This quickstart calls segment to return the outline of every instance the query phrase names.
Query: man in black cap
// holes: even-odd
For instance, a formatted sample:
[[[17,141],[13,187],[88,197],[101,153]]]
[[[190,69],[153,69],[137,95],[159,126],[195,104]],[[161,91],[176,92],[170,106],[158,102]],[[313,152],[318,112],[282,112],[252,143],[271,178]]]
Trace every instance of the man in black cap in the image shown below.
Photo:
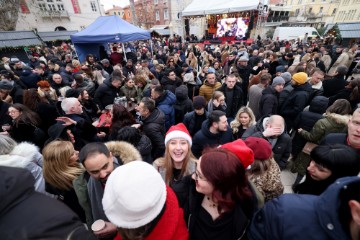
[[[196,132],[200,130],[201,128],[202,123],[206,120],[208,116],[208,112],[206,110],[206,101],[204,97],[202,96],[196,96],[193,101],[194,111],[185,114],[183,122],[184,124],[187,128],[191,136],[194,136]]]

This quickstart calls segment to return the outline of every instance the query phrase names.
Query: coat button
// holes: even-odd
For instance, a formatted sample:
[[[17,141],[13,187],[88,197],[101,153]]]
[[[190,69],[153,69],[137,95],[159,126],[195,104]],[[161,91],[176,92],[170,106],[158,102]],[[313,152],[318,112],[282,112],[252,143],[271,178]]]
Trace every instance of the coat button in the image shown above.
[[[333,224],[329,223],[328,222],[327,227],[329,230],[333,230],[334,228]]]

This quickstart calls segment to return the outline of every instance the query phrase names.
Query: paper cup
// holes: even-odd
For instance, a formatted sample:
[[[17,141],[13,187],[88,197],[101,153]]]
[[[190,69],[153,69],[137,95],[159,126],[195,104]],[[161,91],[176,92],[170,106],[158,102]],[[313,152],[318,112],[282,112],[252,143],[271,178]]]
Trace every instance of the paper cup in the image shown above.
[[[106,225],[105,222],[101,219],[97,220],[91,225],[91,227],[92,231],[96,232],[101,230],[105,228]]]

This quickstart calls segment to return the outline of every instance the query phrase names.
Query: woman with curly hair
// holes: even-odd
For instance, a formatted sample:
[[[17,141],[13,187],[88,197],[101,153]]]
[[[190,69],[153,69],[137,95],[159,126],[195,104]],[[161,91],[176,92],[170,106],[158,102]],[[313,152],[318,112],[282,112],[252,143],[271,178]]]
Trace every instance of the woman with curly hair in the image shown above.
[[[242,136],[245,131],[250,127],[256,124],[256,121],[255,116],[251,108],[247,107],[241,107],[238,111],[234,119],[230,124],[231,129],[232,127],[234,139],[241,139]]]
[[[121,104],[114,104],[112,110],[111,115],[112,117],[111,122],[109,139],[112,140],[116,140],[117,134],[120,129],[125,126],[130,126],[136,123],[134,116]]]
[[[77,213],[82,222],[86,222],[84,210],[83,210],[78,201],[72,182],[85,171],[81,166],[78,161],[78,156],[79,152],[75,150],[72,143],[68,141],[56,140],[47,144],[43,150],[43,174],[46,184],[46,191],[57,196],[57,199],[63,202],[69,207],[76,213]]]

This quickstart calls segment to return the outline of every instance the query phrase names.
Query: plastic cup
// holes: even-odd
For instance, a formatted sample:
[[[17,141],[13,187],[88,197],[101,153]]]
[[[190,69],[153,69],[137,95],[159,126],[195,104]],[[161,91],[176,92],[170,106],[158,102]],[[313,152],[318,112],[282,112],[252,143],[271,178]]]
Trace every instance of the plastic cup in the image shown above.
[[[104,220],[100,219],[99,219],[95,221],[91,226],[92,231],[96,232],[101,230],[105,228],[106,225]]]

